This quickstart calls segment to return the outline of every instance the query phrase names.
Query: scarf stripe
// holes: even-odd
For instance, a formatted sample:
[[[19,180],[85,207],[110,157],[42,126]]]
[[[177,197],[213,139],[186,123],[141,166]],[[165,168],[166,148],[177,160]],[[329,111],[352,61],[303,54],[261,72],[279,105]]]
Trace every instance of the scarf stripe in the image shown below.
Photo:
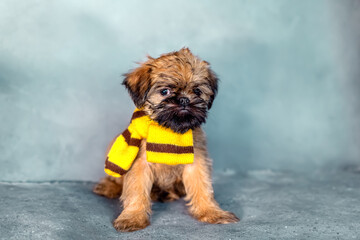
[[[122,135],[124,138],[126,143],[130,146],[134,146],[139,147],[141,143],[141,139],[133,138],[131,138],[131,134],[129,130],[127,128],[122,134]]]
[[[146,150],[149,151],[163,153],[174,153],[178,154],[193,153],[194,151],[193,146],[178,146],[170,144],[163,144],[153,143],[147,142],[146,146]]]
[[[133,113],[131,120],[135,120],[134,119],[142,117],[146,115],[147,114],[143,111],[137,111]]]
[[[110,170],[115,173],[117,173],[121,175],[123,175],[129,170],[126,170],[109,161],[107,156],[105,163],[105,168]]]

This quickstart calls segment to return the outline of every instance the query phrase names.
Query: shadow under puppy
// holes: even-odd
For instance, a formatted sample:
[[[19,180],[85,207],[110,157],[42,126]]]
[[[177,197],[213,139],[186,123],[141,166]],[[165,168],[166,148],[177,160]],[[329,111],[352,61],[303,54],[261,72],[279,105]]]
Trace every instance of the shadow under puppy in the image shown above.
[[[105,164],[105,171],[112,176],[105,177],[95,186],[93,191],[97,194],[110,198],[115,198],[121,195],[124,209],[114,222],[114,227],[120,231],[133,231],[145,228],[150,224],[149,217],[151,210],[151,200],[158,201],[172,201],[184,196],[188,204],[190,214],[199,221],[216,224],[234,223],[240,220],[233,213],[222,210],[214,199],[211,178],[211,161],[208,156],[205,136],[200,126],[205,122],[209,110],[217,93],[218,80],[208,63],[193,55],[187,47],[178,51],[162,55],[156,59],[150,57],[136,69],[127,74],[123,83],[128,90],[137,108],[133,115],[131,123],[127,130],[113,140],[108,149],[108,157]],[[124,142],[119,144],[127,145],[125,157],[132,154],[127,164],[117,152],[112,158],[112,151],[119,140]],[[145,129],[146,134],[136,133],[137,129]],[[172,140],[172,136],[178,140]]]

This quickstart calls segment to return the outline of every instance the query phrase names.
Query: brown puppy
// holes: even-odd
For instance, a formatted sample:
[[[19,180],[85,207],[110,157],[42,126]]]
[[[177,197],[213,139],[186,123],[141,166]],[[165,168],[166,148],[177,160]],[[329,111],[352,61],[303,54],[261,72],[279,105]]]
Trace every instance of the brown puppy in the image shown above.
[[[191,129],[193,130],[194,146],[194,160],[193,164],[177,165],[170,165],[146,162],[146,139],[142,140],[140,150],[134,163],[129,171],[122,178],[104,177],[94,188],[95,193],[111,198],[120,196],[123,203],[124,210],[114,222],[114,227],[121,231],[133,231],[142,229],[149,225],[149,215],[151,211],[151,200],[166,201],[172,201],[184,196],[188,202],[190,215],[203,222],[222,224],[240,221],[233,213],[222,210],[214,199],[211,178],[211,161],[208,156],[206,145],[206,139],[200,125],[204,123],[217,91],[217,78],[210,68],[209,64],[194,56],[187,47],[178,51],[162,55],[155,59],[151,57],[137,69],[127,74],[123,83],[128,90],[136,106],[143,109],[152,119],[176,132],[183,133]]]

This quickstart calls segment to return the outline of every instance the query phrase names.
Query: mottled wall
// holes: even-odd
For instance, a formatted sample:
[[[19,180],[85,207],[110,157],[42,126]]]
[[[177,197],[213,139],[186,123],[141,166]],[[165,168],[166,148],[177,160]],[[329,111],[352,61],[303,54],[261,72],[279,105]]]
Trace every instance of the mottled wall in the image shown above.
[[[228,168],[239,171],[259,168],[286,169],[302,171],[318,169],[327,165],[336,166],[349,162],[360,162],[359,66],[360,60],[360,6],[359,1],[289,1],[283,0],[203,1],[106,1],[2,0],[0,4],[0,180],[49,180],[54,179],[95,180],[102,176],[103,157],[106,146],[113,136],[125,128],[134,107],[123,86],[121,74],[136,66],[135,62],[144,60],[146,53],[155,56],[187,46],[196,54],[210,62],[221,79],[220,91],[205,127],[208,133],[210,154],[214,159],[215,170]]]

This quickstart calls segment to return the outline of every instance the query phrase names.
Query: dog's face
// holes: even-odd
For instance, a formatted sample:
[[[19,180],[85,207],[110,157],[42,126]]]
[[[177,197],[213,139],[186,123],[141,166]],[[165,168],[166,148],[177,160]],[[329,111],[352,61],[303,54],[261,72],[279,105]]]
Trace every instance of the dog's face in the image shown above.
[[[162,55],[156,59],[149,57],[149,59],[138,68],[125,75],[125,79],[123,83],[128,90],[136,106],[145,110],[150,117],[161,125],[170,128],[174,131],[180,133],[184,133],[190,129],[194,129],[198,127],[206,121],[207,113],[211,107],[217,91],[218,85],[218,79],[211,69],[208,63],[194,56],[188,48],[184,48],[179,51]]]

